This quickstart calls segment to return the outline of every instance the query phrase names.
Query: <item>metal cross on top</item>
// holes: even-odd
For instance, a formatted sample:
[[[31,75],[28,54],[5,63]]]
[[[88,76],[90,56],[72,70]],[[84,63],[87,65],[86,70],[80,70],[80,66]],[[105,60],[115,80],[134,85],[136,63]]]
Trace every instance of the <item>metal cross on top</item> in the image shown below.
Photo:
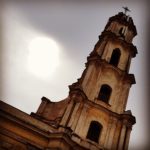
[[[128,7],[122,7],[124,10],[125,15],[127,12],[131,12],[131,9],[130,11]]]

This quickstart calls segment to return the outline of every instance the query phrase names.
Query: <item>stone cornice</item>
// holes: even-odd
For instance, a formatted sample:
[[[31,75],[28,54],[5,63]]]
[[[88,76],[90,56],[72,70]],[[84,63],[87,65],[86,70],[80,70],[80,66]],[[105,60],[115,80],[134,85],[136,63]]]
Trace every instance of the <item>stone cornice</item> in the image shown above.
[[[36,131],[37,129],[44,132],[52,132],[53,129],[48,125],[41,121],[36,119],[37,118],[34,118],[28,114],[26,114],[26,113],[19,110],[1,101],[0,102],[0,111],[3,111],[0,114],[3,115],[4,113],[4,117],[7,118],[8,118],[14,122],[16,122],[20,124],[24,124],[24,126],[27,126],[33,129],[33,127]]]
[[[88,98],[83,90],[83,89],[80,83],[78,82],[74,83],[73,84],[69,86],[70,91],[69,92],[69,96],[72,97],[72,95],[76,95],[74,99],[76,100],[74,101],[79,101],[77,102],[82,101],[88,99]],[[77,96],[77,100],[76,98]]]
[[[136,122],[136,120],[135,117],[131,114],[129,114],[125,112],[122,114],[121,115],[121,120],[123,120],[123,123],[130,127],[132,127],[132,124],[133,126]]]
[[[123,77],[123,80],[127,81],[131,84],[135,84],[136,83],[135,78],[133,74],[128,74],[127,72],[120,69],[119,68],[112,65],[107,62],[105,61],[107,60],[102,60],[100,56],[96,53],[92,55],[87,58],[88,62],[86,64],[87,67],[91,62],[95,62],[101,66],[101,67],[105,66],[106,69],[111,69],[118,73],[118,75]]]
[[[70,90],[70,94],[77,94],[75,99],[79,99],[77,98],[81,99],[82,96],[82,101],[84,101],[84,103],[89,105],[98,109],[102,109],[104,111],[108,113],[112,116],[116,117],[120,120],[128,120],[129,123],[133,125],[134,123],[135,125],[135,117],[131,115],[133,114],[129,113],[131,114],[127,113],[119,114],[115,112],[114,113],[111,109],[111,107],[109,104],[107,108],[107,105],[106,107],[100,104],[96,103],[94,102],[96,101],[93,101],[89,100],[87,96],[85,94],[81,87],[81,85],[77,82],[78,83],[74,83],[76,84],[72,86]],[[80,102],[81,102],[81,100],[77,101]]]
[[[118,42],[122,45],[128,49],[131,49],[129,50],[133,53],[131,53],[133,58],[134,57],[135,57],[138,52],[136,46],[132,44],[134,43],[130,43],[126,41],[119,36],[118,36],[114,33],[113,33],[110,31],[106,31],[102,32],[102,33],[99,37],[100,40],[105,39],[105,40],[114,42]]]
[[[87,100],[85,101],[86,103],[87,104],[100,110],[100,109],[104,111],[106,111],[104,112],[111,114],[109,115],[119,119],[121,121],[126,120],[128,124],[128,125],[132,125],[136,123],[135,118],[132,114],[129,114],[125,113],[119,114],[111,110],[111,107],[109,110],[108,107],[103,106],[94,102],[90,100]]]

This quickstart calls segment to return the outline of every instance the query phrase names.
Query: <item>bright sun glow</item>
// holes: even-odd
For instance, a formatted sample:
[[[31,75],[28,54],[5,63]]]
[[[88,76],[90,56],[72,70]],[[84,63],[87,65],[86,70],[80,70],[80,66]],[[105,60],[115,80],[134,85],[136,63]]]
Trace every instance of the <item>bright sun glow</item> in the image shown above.
[[[59,48],[57,43],[53,40],[49,38],[43,37],[38,37],[34,39],[33,39],[30,44],[29,47],[28,67],[31,73],[32,73],[38,77],[43,78],[50,77],[48,76],[52,75],[59,63]]]

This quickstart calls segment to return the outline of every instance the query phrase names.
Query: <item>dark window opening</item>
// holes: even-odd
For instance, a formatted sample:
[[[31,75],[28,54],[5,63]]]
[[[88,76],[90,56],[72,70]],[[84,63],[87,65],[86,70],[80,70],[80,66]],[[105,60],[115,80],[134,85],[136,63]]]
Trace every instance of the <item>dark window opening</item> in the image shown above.
[[[123,34],[123,28],[121,27],[119,31],[119,34]]]
[[[123,28],[124,27],[120,28],[119,33],[121,37],[124,37]]]
[[[118,49],[114,49],[112,53],[111,59],[110,60],[110,64],[115,65],[113,66],[118,66],[119,61],[121,53],[119,49],[117,48]]]
[[[98,143],[100,134],[102,129],[102,125],[96,121],[92,121],[90,124],[90,125],[87,135],[87,139],[89,139],[93,141]]]
[[[107,103],[108,103],[112,90],[110,86],[106,85],[102,85],[99,93],[98,99]]]

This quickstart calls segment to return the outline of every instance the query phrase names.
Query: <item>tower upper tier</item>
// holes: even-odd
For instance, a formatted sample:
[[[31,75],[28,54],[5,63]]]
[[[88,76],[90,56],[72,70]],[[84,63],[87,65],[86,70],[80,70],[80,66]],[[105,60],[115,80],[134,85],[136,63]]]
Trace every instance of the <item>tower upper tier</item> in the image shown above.
[[[110,18],[109,19],[107,24],[104,30],[100,36],[99,35],[99,39],[95,46],[93,51],[91,53],[89,58],[95,57],[95,55],[99,55],[100,57],[100,59],[104,60],[108,63],[111,64],[121,70],[126,72],[130,72],[129,71],[131,60],[132,58],[136,56],[137,52],[137,50],[136,46],[133,45],[132,41],[133,39],[137,34],[136,28],[131,17],[128,16],[122,12],[121,12],[116,15]]]
[[[118,14],[112,17],[110,17],[108,22],[105,28],[106,31],[110,31],[114,33],[118,36],[122,37],[125,41],[131,43],[134,37],[135,36],[137,35],[137,31],[132,19],[130,16],[128,16],[122,12],[119,12]]]

